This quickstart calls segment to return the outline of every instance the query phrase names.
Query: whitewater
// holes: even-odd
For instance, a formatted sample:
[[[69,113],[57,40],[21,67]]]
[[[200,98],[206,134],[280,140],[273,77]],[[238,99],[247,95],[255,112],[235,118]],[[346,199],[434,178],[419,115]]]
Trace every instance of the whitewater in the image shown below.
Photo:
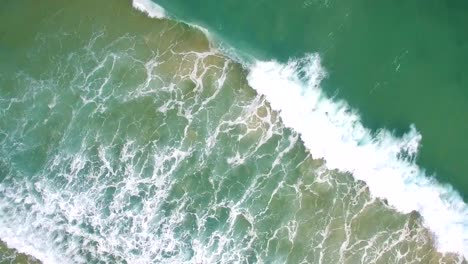
[[[251,67],[248,79],[251,86],[269,101],[273,109],[279,111],[284,124],[300,134],[305,145],[315,158],[323,158],[328,168],[351,173],[355,179],[364,181],[374,196],[385,200],[399,212],[406,213],[417,211],[423,217],[425,225],[434,233],[439,250],[443,252],[455,252],[468,255],[468,208],[460,196],[451,186],[439,184],[433,177],[429,177],[414,163],[422,136],[413,125],[406,134],[399,138],[383,128],[375,135],[363,126],[357,113],[342,101],[334,101],[326,97],[319,88],[320,82],[326,75],[320,63],[320,57],[315,53],[298,60],[292,60],[285,65],[275,62],[257,62]]]
[[[39,70],[29,63],[13,70],[14,78],[0,74],[2,93],[0,97],[1,115],[0,139],[4,144],[0,151],[0,263],[3,243],[47,263],[155,263],[383,263],[465,263],[459,256],[468,256],[468,206],[452,186],[440,183],[416,163],[423,136],[413,124],[401,137],[386,129],[372,131],[363,124],[359,112],[345,101],[328,97],[322,88],[322,81],[331,76],[323,66],[320,54],[312,52],[285,62],[260,60],[226,42],[211,28],[185,22],[150,0],[132,0],[133,11],[129,1],[116,1],[108,16],[100,16],[93,3],[60,6],[52,13],[63,18],[47,20],[50,25],[29,33],[36,38],[28,55],[36,61],[51,60]],[[57,30],[56,21],[64,22],[64,32]],[[79,15],[90,13],[88,22]],[[82,26],[75,27],[77,21],[84,21]]]
[[[322,67],[319,54],[307,54],[303,58],[291,59],[286,65],[275,61],[238,61],[242,57],[233,55],[233,48],[225,49],[221,46],[214,51],[228,54],[247,68],[249,85],[260,94],[264,95],[273,109],[279,112],[282,122],[299,134],[301,139],[314,158],[324,158],[327,168],[351,173],[354,178],[366,182],[373,196],[383,199],[398,211],[405,214],[415,211],[422,216],[425,226],[432,231],[436,239],[437,247],[441,252],[454,252],[468,257],[468,207],[456,190],[451,185],[438,183],[434,175],[427,175],[424,169],[415,163],[422,136],[413,124],[403,136],[398,137],[386,129],[380,129],[377,134],[363,126],[358,112],[348,106],[346,102],[329,98],[320,90],[320,82],[328,76],[326,70]],[[162,7],[149,0],[133,0],[134,7],[156,18],[163,18],[166,13]],[[204,32],[208,34],[209,30],[197,25]],[[210,41],[217,41],[212,36]]]

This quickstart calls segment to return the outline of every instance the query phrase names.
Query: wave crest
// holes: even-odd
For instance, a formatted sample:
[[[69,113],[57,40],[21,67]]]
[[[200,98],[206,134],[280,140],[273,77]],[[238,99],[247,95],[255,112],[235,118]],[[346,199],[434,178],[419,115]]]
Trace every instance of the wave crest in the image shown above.
[[[166,13],[164,9],[160,6],[150,0],[133,0],[132,3],[133,7],[138,10],[147,14],[149,17],[154,18],[161,19],[166,17]]]
[[[414,162],[422,137],[413,124],[408,132],[401,137],[397,137],[387,130],[382,129],[375,135],[363,125],[358,114],[343,101],[335,101],[327,98],[320,89],[320,83],[327,75],[320,62],[320,56],[316,54],[308,54],[303,59],[291,60],[284,65],[275,61],[257,61],[251,66],[248,78],[250,86],[265,97],[273,109],[279,112],[284,124],[299,133],[305,145],[310,151],[314,158],[324,158],[328,168],[352,173],[355,179],[365,181],[374,196],[387,200],[389,204],[402,213],[419,212],[426,227],[434,233],[438,249],[444,252],[456,252],[468,257],[468,208],[458,193],[450,186],[440,184]]]

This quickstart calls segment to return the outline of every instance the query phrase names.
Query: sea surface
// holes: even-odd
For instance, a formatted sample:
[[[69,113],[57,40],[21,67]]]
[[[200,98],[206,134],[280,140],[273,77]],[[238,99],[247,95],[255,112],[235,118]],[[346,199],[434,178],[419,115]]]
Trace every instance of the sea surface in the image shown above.
[[[468,166],[466,162],[468,125],[468,4],[462,1],[396,1],[390,2],[313,0],[271,1],[93,0],[68,1],[4,0],[0,4],[0,263],[467,263],[468,249]]]

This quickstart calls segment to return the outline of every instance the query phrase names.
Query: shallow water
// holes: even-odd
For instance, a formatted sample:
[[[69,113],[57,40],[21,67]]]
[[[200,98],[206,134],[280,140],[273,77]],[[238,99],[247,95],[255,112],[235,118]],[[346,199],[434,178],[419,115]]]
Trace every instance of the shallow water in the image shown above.
[[[0,239],[10,247],[35,257],[45,263],[391,263],[463,263],[460,255],[439,253],[433,238],[417,212],[399,213],[385,200],[374,198],[365,182],[355,180],[351,174],[330,169],[323,159],[315,158],[304,144],[304,136],[286,126],[269,97],[251,88],[256,71],[245,67],[213,49],[202,31],[171,19],[152,19],[133,9],[128,0],[74,2],[18,0],[5,2],[0,10],[1,53],[0,98]],[[0,255],[2,262],[11,257]]]
[[[468,35],[465,30],[468,23],[468,3],[462,0],[446,1],[430,1],[422,0],[407,2],[403,1],[381,2],[362,0],[343,1],[327,0],[258,1],[238,0],[219,1],[215,0],[191,1],[177,0],[155,0],[179,19],[202,25],[220,36],[234,46],[264,60],[273,59],[285,62],[294,57],[303,57],[306,53],[317,52],[322,56],[322,62],[330,75],[322,84],[322,89],[330,96],[346,100],[353,108],[359,111],[365,125],[376,131],[384,127],[401,134],[409,130],[410,125],[414,123],[423,136],[417,163],[428,170],[428,174],[436,174],[437,180],[453,185],[466,199],[468,194],[468,165],[465,161],[468,150],[468,142],[464,139],[468,132],[467,114],[468,110]]]

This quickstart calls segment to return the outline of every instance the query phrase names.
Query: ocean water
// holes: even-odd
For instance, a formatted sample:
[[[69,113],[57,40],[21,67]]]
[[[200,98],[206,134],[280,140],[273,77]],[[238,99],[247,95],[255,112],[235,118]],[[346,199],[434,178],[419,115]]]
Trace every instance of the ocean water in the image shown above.
[[[461,0],[448,1],[430,0],[381,2],[361,0],[342,1],[328,0],[257,1],[239,0],[204,0],[202,5],[197,1],[171,0],[157,0],[157,2],[177,18],[206,27],[231,44],[263,60],[275,59],[285,63],[291,58],[300,58],[311,52],[319,53],[322,58],[322,63],[330,76],[320,84],[322,89],[329,97],[342,99],[359,112],[362,122],[369,128],[375,131],[385,128],[400,135],[408,131],[411,124],[415,124],[419,132],[423,135],[417,163],[440,181],[455,186],[465,200],[468,196],[468,165],[465,161],[468,150],[468,142],[464,139],[468,132],[468,35],[465,30],[468,23],[468,2]]]
[[[449,165],[435,158],[419,159],[426,147],[426,128],[420,126],[416,114],[405,116],[409,120],[393,126],[396,119],[379,116],[390,111],[374,112],[364,106],[365,98],[351,96],[353,89],[365,78],[341,65],[339,40],[328,54],[322,50],[333,38],[325,40],[318,35],[303,38],[303,50],[281,44],[298,40],[286,35],[274,35],[268,28],[286,32],[294,26],[311,27],[298,23],[309,11],[329,18],[331,8],[340,14],[349,8],[367,7],[349,4],[341,9],[330,2],[302,2],[302,13],[272,3],[245,4],[241,1],[209,2],[203,5],[180,1],[154,3],[148,0],[66,1],[6,0],[0,6],[0,219],[0,262],[11,263],[438,263],[466,263],[464,258],[468,253],[468,209],[463,200],[464,189],[445,168],[458,162],[449,157]],[[293,12],[275,27],[268,23],[282,10]],[[455,133],[463,130],[464,122],[459,123]],[[392,105],[408,107],[403,100]],[[350,58],[360,55],[350,49]],[[436,75],[426,74],[427,83]],[[441,141],[451,152],[449,141]],[[461,117],[466,106],[460,102]],[[462,172],[462,164],[452,171]],[[373,58],[370,52],[362,58]]]

